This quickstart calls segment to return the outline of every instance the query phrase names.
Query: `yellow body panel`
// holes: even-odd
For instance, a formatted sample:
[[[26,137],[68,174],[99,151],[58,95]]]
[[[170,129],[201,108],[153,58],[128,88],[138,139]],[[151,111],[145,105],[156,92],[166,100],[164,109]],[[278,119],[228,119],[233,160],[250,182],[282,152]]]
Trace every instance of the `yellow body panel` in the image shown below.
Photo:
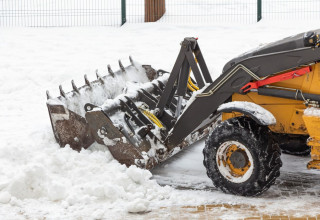
[[[272,131],[277,133],[296,134],[308,135],[305,123],[302,117],[303,116],[303,112],[306,107],[303,101],[294,100],[260,95],[256,92],[250,92],[245,95],[235,93],[232,97],[232,101],[246,101],[255,103],[260,105],[272,113],[275,117],[277,121],[276,125],[269,126]],[[303,76],[293,79],[271,84],[271,86],[283,87],[301,90],[304,93],[320,94],[320,64],[312,65],[312,72],[308,73]],[[223,113],[222,120],[224,120],[241,115],[242,114],[236,113]]]
[[[319,130],[320,124],[320,117],[314,116],[310,116],[304,115],[303,118],[304,121],[308,131],[310,137],[307,144],[310,146],[311,146],[311,157],[312,161],[309,162],[307,166],[310,169],[320,169],[320,128]]]
[[[309,135],[310,137],[307,143],[311,148],[311,160],[307,166],[310,169],[320,169],[320,117],[314,116],[307,116],[303,114],[306,107],[303,101],[258,95],[258,92],[250,92],[245,95],[237,94],[235,93],[232,97],[232,101],[246,101],[255,103],[260,105],[271,112],[275,116],[277,123],[269,127],[274,133],[294,134]],[[300,90],[304,93],[320,94],[320,63],[312,66],[312,72],[297,78],[273,84],[271,86],[283,87]],[[233,117],[237,117],[241,115],[241,113],[234,112],[232,113],[223,113],[222,120],[225,120]]]

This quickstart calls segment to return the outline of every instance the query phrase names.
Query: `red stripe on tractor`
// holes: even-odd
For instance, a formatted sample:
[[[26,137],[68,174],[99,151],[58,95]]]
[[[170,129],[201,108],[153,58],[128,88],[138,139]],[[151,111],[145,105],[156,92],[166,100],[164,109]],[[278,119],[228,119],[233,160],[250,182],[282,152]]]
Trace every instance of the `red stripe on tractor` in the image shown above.
[[[257,89],[260,87],[274,83],[282,81],[296,78],[304,75],[312,71],[310,66],[306,67],[291,71],[275,76],[271,77],[261,80],[247,83],[246,85],[242,87],[240,91],[244,92],[244,93],[249,91],[253,89]]]

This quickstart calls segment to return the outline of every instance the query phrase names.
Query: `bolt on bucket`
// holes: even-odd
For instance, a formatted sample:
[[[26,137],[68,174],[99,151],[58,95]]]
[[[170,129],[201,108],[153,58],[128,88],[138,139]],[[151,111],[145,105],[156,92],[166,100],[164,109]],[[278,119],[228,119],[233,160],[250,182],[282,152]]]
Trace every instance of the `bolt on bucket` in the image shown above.
[[[95,141],[106,146],[117,161],[128,166],[133,165],[150,170],[156,165],[166,160],[179,151],[206,136],[220,116],[216,114],[210,113],[205,117],[198,113],[205,109],[192,104],[197,101],[196,96],[203,92],[212,81],[199,47],[196,38],[185,38],[181,45],[181,49],[171,73],[166,75],[164,70],[156,71],[148,65],[141,66],[136,64],[131,59],[131,65],[125,68],[120,63],[120,70],[116,72],[109,70],[109,75],[102,77],[97,73],[97,80],[89,82],[85,76],[85,86],[77,88],[72,80],[73,91],[65,93],[60,85],[60,96],[52,99],[47,92],[48,99],[47,103],[54,133],[57,140],[62,147],[69,143],[71,148],[78,150],[89,147]],[[191,73],[195,76],[195,80],[191,77]]]

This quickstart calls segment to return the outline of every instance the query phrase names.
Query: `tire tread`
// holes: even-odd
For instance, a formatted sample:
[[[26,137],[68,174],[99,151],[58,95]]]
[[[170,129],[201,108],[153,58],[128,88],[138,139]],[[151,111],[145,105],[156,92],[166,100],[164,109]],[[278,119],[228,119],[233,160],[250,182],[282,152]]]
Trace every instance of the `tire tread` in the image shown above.
[[[245,196],[256,196],[261,194],[267,190],[270,186],[274,184],[276,179],[280,174],[280,168],[282,164],[280,156],[281,155],[281,151],[278,145],[271,136],[268,127],[259,125],[251,119],[246,117],[240,117],[236,118],[232,118],[223,122],[218,125],[208,137],[205,143],[205,147],[203,151],[204,158],[203,163],[207,171],[207,175],[213,182],[215,186],[224,192]],[[241,184],[237,187],[227,187],[226,180],[221,175],[217,175],[218,170],[212,168],[215,161],[208,159],[212,157],[212,153],[218,149],[216,149],[220,139],[222,139],[228,135],[228,133],[233,134],[239,134],[245,137],[249,134],[252,139],[258,143],[264,143],[267,147],[256,147],[255,150],[256,151],[262,168],[257,175],[258,177],[252,182],[244,184]],[[260,135],[265,134],[267,135]]]

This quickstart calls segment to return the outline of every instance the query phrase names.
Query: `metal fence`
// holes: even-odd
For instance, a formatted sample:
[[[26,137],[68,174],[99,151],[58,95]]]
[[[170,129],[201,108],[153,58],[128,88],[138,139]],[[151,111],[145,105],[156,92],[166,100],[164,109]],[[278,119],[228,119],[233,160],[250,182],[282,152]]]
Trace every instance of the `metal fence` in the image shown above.
[[[257,0],[165,0],[165,6],[166,10],[165,15],[157,22],[174,23],[202,23],[225,22],[240,22],[245,23],[252,22],[256,22],[257,18]],[[144,10],[145,0],[127,0],[127,22],[132,23],[144,22],[145,19],[144,14]]]
[[[124,22],[135,23],[145,22],[145,5],[146,1],[161,1],[159,0],[0,0],[0,27],[25,26],[39,27],[64,26],[121,26]],[[310,19],[320,19],[320,0],[165,0],[165,15],[158,21],[168,23],[182,23],[186,24],[193,23],[219,23],[223,22],[230,23],[254,23],[260,18],[269,20]]]
[[[262,19],[271,20],[308,20],[313,19],[318,22],[320,18],[320,0],[262,0]]]
[[[265,20],[281,21],[296,20],[308,20],[313,19],[318,21],[320,18],[320,0],[166,0],[166,11],[165,16],[158,22],[175,23],[185,23],[183,24],[197,23],[254,23],[262,19]],[[130,0],[133,1],[140,1],[138,0]],[[140,16],[137,13],[136,16]]]
[[[159,22],[178,23],[182,23],[186,24],[193,23],[218,23],[223,22],[232,23],[236,22],[247,23],[256,22],[257,14],[257,0],[173,0],[166,0],[166,13],[164,17]]]
[[[120,26],[122,22],[121,12],[122,6],[122,0],[0,0],[0,26],[20,26],[43,27],[51,27],[78,26]]]

